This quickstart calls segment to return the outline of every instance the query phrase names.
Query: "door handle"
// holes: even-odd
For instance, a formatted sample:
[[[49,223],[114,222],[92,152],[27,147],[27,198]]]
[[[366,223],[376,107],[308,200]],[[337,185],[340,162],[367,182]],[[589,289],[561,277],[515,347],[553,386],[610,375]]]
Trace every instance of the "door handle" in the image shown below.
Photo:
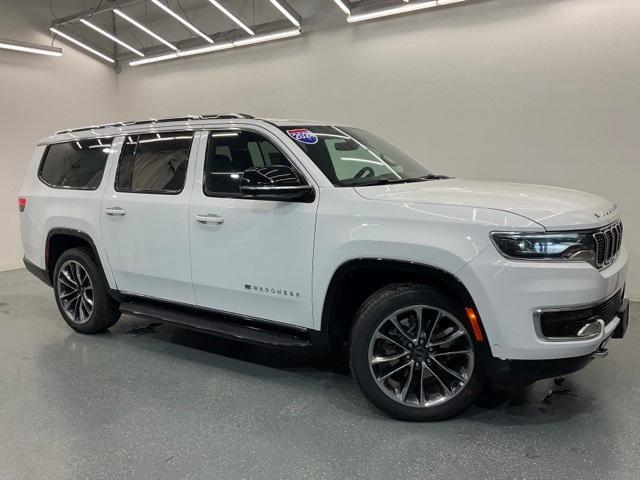
[[[202,215],[196,215],[195,218],[197,222],[204,224],[211,224],[218,225],[224,223],[224,218],[218,215],[214,214],[204,214]]]
[[[112,207],[108,208],[105,208],[105,212],[107,215],[114,216],[123,216],[126,214],[126,210],[122,208],[118,207]]]

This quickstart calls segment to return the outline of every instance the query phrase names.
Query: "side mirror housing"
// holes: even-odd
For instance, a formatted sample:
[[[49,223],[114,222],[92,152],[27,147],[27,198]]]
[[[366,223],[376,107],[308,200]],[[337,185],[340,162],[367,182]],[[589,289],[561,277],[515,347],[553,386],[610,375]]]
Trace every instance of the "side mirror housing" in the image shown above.
[[[313,200],[314,190],[312,186],[302,182],[299,176],[291,167],[282,165],[259,167],[250,168],[244,172],[240,184],[241,194],[261,199],[280,201],[309,201]]]

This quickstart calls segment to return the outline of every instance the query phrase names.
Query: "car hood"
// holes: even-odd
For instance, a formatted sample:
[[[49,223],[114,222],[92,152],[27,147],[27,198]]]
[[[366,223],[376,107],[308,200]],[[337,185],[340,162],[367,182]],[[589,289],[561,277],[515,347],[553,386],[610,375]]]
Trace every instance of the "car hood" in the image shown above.
[[[619,209],[614,203],[600,196],[564,188],[537,185],[455,179],[373,186],[354,187],[357,193],[366,199],[411,203],[451,205],[493,209],[511,212],[527,218],[550,230],[585,229],[607,225],[619,218]]]

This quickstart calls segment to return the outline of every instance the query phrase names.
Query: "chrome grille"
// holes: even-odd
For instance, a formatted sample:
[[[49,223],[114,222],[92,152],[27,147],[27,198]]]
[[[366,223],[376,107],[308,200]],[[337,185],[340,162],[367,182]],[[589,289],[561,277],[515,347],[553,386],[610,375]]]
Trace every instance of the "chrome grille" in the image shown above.
[[[594,233],[593,235],[596,246],[596,263],[598,268],[603,268],[613,263],[618,256],[622,241],[623,226],[621,222],[617,222]]]

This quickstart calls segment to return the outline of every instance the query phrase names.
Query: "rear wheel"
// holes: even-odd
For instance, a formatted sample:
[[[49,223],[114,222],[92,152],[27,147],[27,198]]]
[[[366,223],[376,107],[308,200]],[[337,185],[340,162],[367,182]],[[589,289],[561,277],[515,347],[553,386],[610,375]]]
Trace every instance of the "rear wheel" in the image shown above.
[[[475,347],[465,321],[464,308],[459,302],[440,291],[429,286],[410,284],[389,285],[370,296],[363,304],[357,315],[352,332],[350,351],[350,362],[352,373],[363,392],[372,403],[393,417],[405,420],[422,421],[443,419],[457,414],[469,407],[480,393],[482,385],[481,374],[477,365]]]
[[[120,316],[119,305],[109,295],[103,273],[94,258],[90,250],[83,248],[74,248],[64,252],[57,261],[54,273],[54,289],[56,301],[61,314],[69,326],[79,332],[89,334],[98,333],[108,329],[116,323]]]

